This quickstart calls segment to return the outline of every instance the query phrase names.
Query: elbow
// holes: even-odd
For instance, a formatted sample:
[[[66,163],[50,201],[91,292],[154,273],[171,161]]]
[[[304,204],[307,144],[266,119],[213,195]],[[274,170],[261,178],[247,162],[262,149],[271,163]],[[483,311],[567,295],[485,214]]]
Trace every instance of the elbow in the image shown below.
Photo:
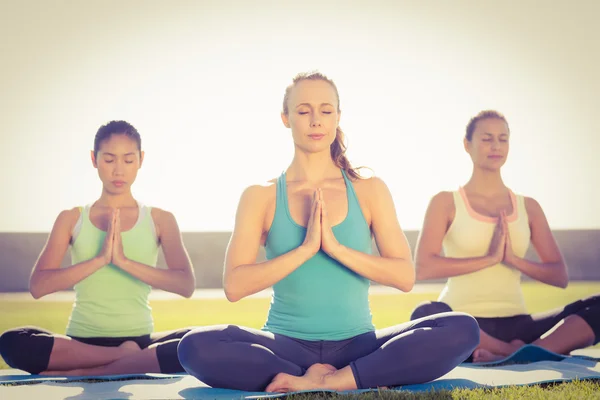
[[[567,279],[566,281],[559,283],[561,284],[557,287],[563,288],[561,289],[566,289],[568,287],[568,283],[569,283]]]
[[[558,273],[556,279],[554,283],[554,286],[564,289],[566,289],[569,283],[569,278],[566,265],[565,266],[564,263],[560,266],[562,267],[560,273]]]
[[[395,284],[393,286],[398,289],[404,292],[410,292],[414,287],[416,281],[416,277],[415,270],[412,266],[407,270],[409,271],[404,271],[397,276]]]
[[[234,284],[228,279],[224,279],[224,292],[226,297],[228,301],[233,303],[238,301],[242,299],[244,297],[239,288],[236,288]]]
[[[420,281],[422,280],[426,280],[434,278],[431,274],[427,267],[421,262],[416,261],[418,262],[414,263],[416,264],[416,280]]]
[[[238,301],[242,299],[244,297],[238,292],[234,292],[236,291],[231,290],[231,288],[225,287],[224,289],[225,295],[228,301],[233,303]]]
[[[191,298],[195,291],[196,287],[196,282],[195,277],[192,270],[191,272],[185,274],[178,288],[175,292],[185,298]]]
[[[190,298],[193,296],[195,289],[195,285],[188,285],[181,291],[178,293],[185,298]]]
[[[569,278],[567,274],[565,272],[560,278],[557,285],[559,288],[566,289],[568,286],[569,282]]]
[[[195,276],[194,277],[193,273],[187,281],[188,282],[185,288],[183,295],[186,298],[191,298],[193,295],[195,291],[196,287],[196,283]]]
[[[44,293],[42,289],[36,284],[30,282],[30,286],[29,291],[33,298],[37,300],[47,294],[48,293]]]
[[[396,288],[402,291],[407,293],[411,291],[414,287],[415,281],[414,279],[410,280],[404,280],[396,285],[395,284]]]

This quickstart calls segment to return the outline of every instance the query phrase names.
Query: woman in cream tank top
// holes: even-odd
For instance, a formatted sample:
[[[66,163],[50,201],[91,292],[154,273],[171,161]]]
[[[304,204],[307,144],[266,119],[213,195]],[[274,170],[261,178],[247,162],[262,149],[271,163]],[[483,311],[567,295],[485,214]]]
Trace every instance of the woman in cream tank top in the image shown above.
[[[577,301],[559,309],[532,315],[527,313],[520,285],[523,274],[543,283],[564,288],[568,285],[567,268],[541,207],[534,199],[515,194],[503,183],[500,171],[508,156],[510,132],[505,116],[495,111],[483,111],[469,121],[464,140],[465,149],[473,161],[473,173],[467,184],[452,192],[441,192],[432,198],[427,211],[416,249],[417,280],[448,278],[437,302],[423,303],[414,310],[411,319],[448,311],[461,311],[474,315],[481,329],[480,344],[473,354],[473,361],[489,361],[507,356],[525,344],[531,343],[555,352],[566,354],[573,350],[598,343],[600,335],[600,299],[598,295]],[[530,243],[535,248],[541,262],[534,262],[524,258]],[[548,332],[559,325],[552,333]]]

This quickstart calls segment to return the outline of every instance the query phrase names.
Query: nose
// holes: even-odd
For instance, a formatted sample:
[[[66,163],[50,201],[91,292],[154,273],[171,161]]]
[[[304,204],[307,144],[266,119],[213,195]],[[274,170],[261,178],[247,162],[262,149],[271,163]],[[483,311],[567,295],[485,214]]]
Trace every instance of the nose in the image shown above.
[[[124,166],[122,162],[117,162],[119,161],[115,162],[115,169],[114,167],[113,174],[116,176],[120,176],[124,174]]]
[[[311,119],[311,127],[314,127],[321,126],[320,119],[316,112],[314,113]]]

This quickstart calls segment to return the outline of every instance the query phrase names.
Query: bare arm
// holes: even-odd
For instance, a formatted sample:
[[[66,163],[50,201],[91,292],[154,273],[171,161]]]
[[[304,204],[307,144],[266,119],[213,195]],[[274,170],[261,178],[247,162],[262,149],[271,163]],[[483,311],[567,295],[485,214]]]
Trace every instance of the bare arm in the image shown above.
[[[64,268],[60,268],[61,263],[69,246],[71,238],[71,232],[80,212],[76,207],[75,209],[62,211],[57,218],[47,241],[39,257],[34,266],[29,283],[30,292],[35,299],[42,297],[48,294],[63,290],[69,289],[101,268],[107,263],[101,253],[98,257]]]
[[[406,292],[410,291],[414,285],[415,275],[410,248],[398,220],[392,197],[386,184],[380,178],[371,178],[369,192],[369,207],[371,214],[371,229],[374,235],[380,256],[366,254],[344,246],[338,243],[331,251],[327,251],[325,235],[333,236],[324,211],[323,236],[323,243],[326,251],[330,256],[358,274],[381,284],[397,288]]]
[[[128,259],[123,256],[112,260],[116,265],[136,278],[155,288],[178,294],[190,298],[195,289],[195,278],[189,256],[185,248],[177,222],[173,214],[153,207],[152,214],[158,223],[159,238],[165,258],[167,269],[161,269]],[[120,224],[118,219],[115,235],[120,235]],[[120,238],[116,237],[114,242],[118,242]]]
[[[552,233],[543,210],[537,201],[531,198],[526,198],[525,203],[529,220],[531,232],[531,241],[541,261],[542,262],[534,262],[515,256],[510,245],[510,237],[507,243],[507,248],[504,262],[519,270],[528,276],[538,281],[558,287],[566,288],[568,284],[568,278],[567,269],[563,257]]]
[[[502,259],[504,244],[504,235],[497,226],[490,248],[490,252],[486,256],[465,258],[453,258],[441,256],[443,239],[451,223],[451,217],[453,204],[453,196],[451,192],[440,192],[432,198],[427,209],[422,229],[417,242],[415,263],[417,269],[416,276],[418,280],[445,278],[471,273],[499,263]]]
[[[235,226],[226,253],[224,275],[224,288],[227,299],[233,302],[272,286],[298,268],[318,251],[304,245],[294,249],[287,253],[273,259],[259,263],[256,263],[262,236],[268,196],[267,188],[259,186],[252,186],[245,190],[241,197],[236,215]],[[309,227],[317,209],[314,202]]]

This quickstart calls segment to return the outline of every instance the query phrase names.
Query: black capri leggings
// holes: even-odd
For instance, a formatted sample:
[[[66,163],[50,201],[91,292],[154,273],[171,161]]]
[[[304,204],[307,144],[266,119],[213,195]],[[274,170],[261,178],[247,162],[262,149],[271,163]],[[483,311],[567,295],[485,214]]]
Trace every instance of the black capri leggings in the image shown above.
[[[54,342],[54,334],[38,327],[21,327],[4,332],[0,337],[0,355],[10,367],[20,369],[33,374],[39,374],[47,369]],[[162,373],[176,373],[185,371],[177,358],[177,347],[181,338],[192,329],[187,328],[173,331],[160,332],[134,337],[96,337],[90,338],[70,337],[74,340],[84,343],[97,346],[114,347],[121,345],[124,341],[134,341],[143,349],[158,343],[156,347],[158,362]]]
[[[600,295],[595,295],[590,297],[570,303],[564,307],[541,313],[519,315],[508,317],[487,318],[475,317],[482,331],[497,339],[507,342],[517,339],[529,344],[538,339],[552,328],[559,322],[570,315],[578,315],[590,326],[595,335],[594,345],[600,341]],[[411,316],[411,320],[421,318],[425,316],[452,311],[450,306],[442,302],[425,302],[416,307]]]

